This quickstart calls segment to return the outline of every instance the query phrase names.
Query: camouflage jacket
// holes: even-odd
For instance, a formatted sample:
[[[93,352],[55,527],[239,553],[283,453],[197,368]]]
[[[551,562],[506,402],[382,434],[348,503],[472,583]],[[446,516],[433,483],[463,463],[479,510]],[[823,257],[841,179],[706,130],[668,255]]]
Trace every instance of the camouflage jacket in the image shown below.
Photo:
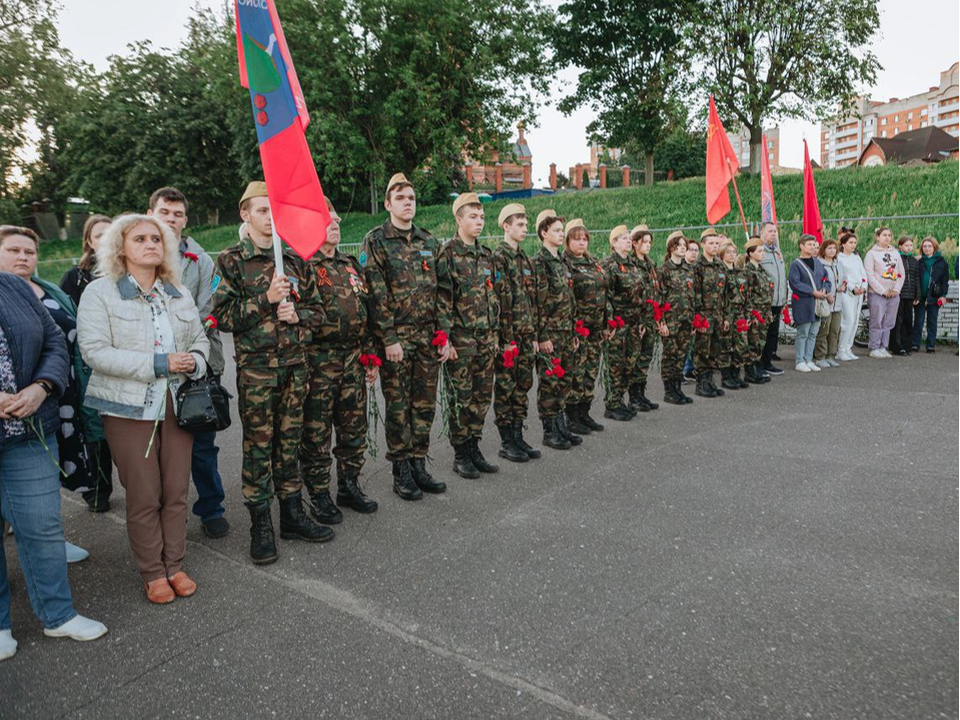
[[[726,269],[723,263],[718,258],[711,261],[702,256],[694,266],[694,295],[695,303],[694,312],[702,314],[706,319],[724,319],[726,315]]]
[[[641,281],[638,287],[638,301],[642,319],[648,331],[656,330],[653,306],[648,300],[660,302],[661,290],[656,266],[648,256],[635,256],[635,261],[639,269],[639,276]]]
[[[668,257],[661,266],[659,275],[661,304],[669,303],[672,309],[664,316],[668,327],[672,330],[682,325],[689,325],[692,321],[695,311],[694,273],[693,267],[684,261],[677,265]]]
[[[733,326],[739,319],[749,319],[748,298],[748,279],[744,271],[735,266],[728,268],[724,266],[726,274],[726,313],[725,317]]]
[[[276,320],[276,306],[270,303],[266,295],[275,270],[273,249],[261,250],[247,236],[236,245],[220,253],[217,263],[218,280],[213,299],[213,312],[220,330],[233,333],[237,365],[241,368],[275,368],[306,362],[305,348],[313,333],[323,323],[323,310],[318,297],[314,274],[306,263],[287,246],[283,248],[284,271],[294,288],[294,294],[290,299],[295,305],[300,321],[294,325]]]
[[[371,348],[372,335],[370,327],[369,297],[359,261],[336,250],[330,258],[319,251],[311,258],[310,264],[314,272],[320,302],[324,310],[325,318],[317,331],[312,334],[314,343],[324,347],[363,348],[368,352]]]
[[[494,284],[495,270],[493,252],[479,242],[471,246],[456,235],[441,247],[437,264],[438,306],[440,315],[449,319],[451,341],[459,354],[474,354],[480,346],[496,342],[499,328],[500,306]]]
[[[588,252],[578,258],[568,251],[564,251],[564,259],[570,269],[573,280],[573,286],[577,309],[576,321],[582,321],[595,337],[603,330],[606,322],[607,290],[607,278],[599,262]]]
[[[747,278],[748,292],[748,313],[752,315],[751,311],[756,310],[762,315],[765,323],[771,322],[773,318],[771,309],[775,284],[763,267],[747,261],[744,268],[744,272]]]
[[[535,320],[536,314],[533,302],[536,286],[536,281],[531,260],[519,246],[515,251],[504,241],[493,251],[495,272],[494,286],[498,295],[500,306],[500,338],[505,341],[502,345],[521,337],[533,336],[535,330]]]
[[[370,306],[374,334],[385,346],[399,342],[399,334],[404,326],[429,340],[438,329],[449,333],[449,323],[437,313],[437,275],[436,270],[439,242],[427,232],[413,225],[408,237],[392,226],[389,219],[382,226],[372,229],[363,239],[359,259],[364,271],[371,302]]]
[[[639,292],[642,282],[640,275],[640,269],[633,256],[621,257],[614,251],[604,259],[602,265],[607,277],[607,318],[613,318],[619,315],[628,325],[635,326],[641,324],[641,309],[638,303]]]
[[[569,268],[560,254],[555,257],[544,247],[532,260],[536,279],[537,337],[538,342],[553,341],[565,342],[572,338],[575,320],[576,308],[572,277]]]

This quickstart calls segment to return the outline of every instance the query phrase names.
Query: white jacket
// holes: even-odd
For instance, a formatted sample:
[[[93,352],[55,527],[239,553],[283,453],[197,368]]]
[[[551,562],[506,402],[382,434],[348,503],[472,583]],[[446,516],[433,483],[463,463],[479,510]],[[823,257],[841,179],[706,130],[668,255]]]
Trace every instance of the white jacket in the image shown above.
[[[86,406],[104,413],[123,417],[142,418],[147,398],[147,388],[159,378],[168,377],[172,388],[180,384],[185,376],[181,374],[168,375],[167,354],[154,352],[155,333],[149,304],[140,297],[139,289],[128,276],[116,281],[102,278],[91,283],[82,295],[77,318],[77,342],[83,360],[92,370],[84,402]],[[175,344],[178,352],[191,352],[196,362],[196,367],[190,378],[205,376],[210,345],[191,295],[169,283],[165,283],[167,314],[174,333]]]
[[[848,255],[841,252],[836,256],[835,263],[838,263],[839,275],[839,283],[842,284],[846,280],[846,292],[851,294],[854,289],[867,289],[867,282],[866,271],[862,260],[858,254],[854,252]]]

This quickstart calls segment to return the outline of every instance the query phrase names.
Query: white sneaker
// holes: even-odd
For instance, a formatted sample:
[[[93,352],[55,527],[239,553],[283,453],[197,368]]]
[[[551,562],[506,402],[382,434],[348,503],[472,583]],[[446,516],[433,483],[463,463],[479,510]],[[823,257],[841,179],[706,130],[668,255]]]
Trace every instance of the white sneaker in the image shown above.
[[[819,367],[816,363],[812,362],[806,362],[807,366],[809,367],[811,371],[815,372],[819,372],[821,371],[821,367]]]
[[[65,542],[66,550],[66,560],[68,564],[72,564],[81,562],[89,558],[89,552],[82,548],[69,542]]]
[[[79,641],[89,641],[97,639],[107,633],[108,629],[103,623],[78,615],[71,620],[56,628],[52,629],[44,628],[44,635],[51,637],[67,637]]]
[[[18,645],[17,641],[13,638],[11,630],[0,630],[0,661],[8,659],[12,657],[16,654]]]
[[[816,367],[820,368],[821,369],[828,369],[831,367],[829,363],[825,360],[820,360],[815,363]]]
[[[829,367],[833,368],[840,367],[840,363],[834,359],[832,358],[826,358],[825,362],[827,363]]]
[[[886,359],[888,356],[884,353],[882,349],[875,349],[870,352],[869,355],[871,358],[880,359]]]
[[[795,369],[799,372],[807,373],[811,372],[811,369],[807,363],[798,363]]]
[[[893,356],[888,350],[884,348],[880,348],[881,353],[882,353],[885,358],[892,358]]]
[[[861,358],[860,357],[856,355],[851,350],[847,352],[847,359],[850,361],[857,361]]]

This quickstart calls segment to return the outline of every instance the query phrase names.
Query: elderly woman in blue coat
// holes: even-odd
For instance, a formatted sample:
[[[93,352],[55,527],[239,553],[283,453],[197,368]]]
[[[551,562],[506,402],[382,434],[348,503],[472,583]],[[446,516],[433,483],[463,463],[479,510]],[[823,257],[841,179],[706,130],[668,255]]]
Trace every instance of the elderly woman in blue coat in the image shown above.
[[[787,280],[791,289],[791,307],[796,331],[796,370],[800,372],[819,372],[820,368],[814,364],[812,360],[816,338],[819,330],[820,320],[816,313],[816,300],[824,299],[832,304],[834,289],[824,266],[818,257],[819,243],[813,235],[803,234],[798,241],[800,256],[791,263]]]

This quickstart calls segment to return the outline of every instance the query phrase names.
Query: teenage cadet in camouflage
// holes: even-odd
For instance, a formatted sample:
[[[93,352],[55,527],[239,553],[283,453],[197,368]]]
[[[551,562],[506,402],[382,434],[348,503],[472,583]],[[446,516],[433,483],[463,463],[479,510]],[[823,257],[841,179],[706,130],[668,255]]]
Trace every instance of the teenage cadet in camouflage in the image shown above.
[[[629,388],[630,406],[641,413],[658,409],[659,405],[648,399],[645,394],[648,372],[653,356],[657,339],[666,333],[666,326],[663,321],[657,322],[655,318],[654,306],[650,301],[659,302],[660,292],[656,266],[649,256],[653,240],[652,235],[646,225],[638,225],[631,230],[631,239],[641,282],[638,286],[638,301],[645,331],[640,341],[640,345],[634,378]]]
[[[331,221],[327,228],[325,242],[310,260],[324,314],[324,322],[313,334],[313,340],[308,350],[310,389],[304,404],[304,435],[300,455],[300,466],[311,501],[311,512],[318,521],[327,525],[341,523],[343,517],[338,505],[365,514],[375,512],[379,505],[366,497],[359,486],[359,478],[364,462],[367,427],[367,384],[374,384],[378,375],[378,367],[368,360],[362,365],[361,357],[369,358],[374,352],[369,323],[368,294],[359,263],[356,259],[339,251],[340,233],[339,217],[328,200]],[[337,460],[337,504],[333,503],[329,490],[332,461],[330,453],[333,430],[336,429],[336,446],[332,452]]]
[[[495,273],[499,275],[494,284],[500,303],[500,355],[496,360],[496,373],[494,395],[495,422],[501,437],[501,446],[497,455],[511,461],[520,462],[541,457],[541,452],[528,445],[522,435],[539,347],[535,332],[535,306],[533,302],[535,283],[532,264],[520,245],[526,236],[528,221],[524,205],[508,204],[500,212],[498,224],[504,233],[504,239],[494,251]]]
[[[664,401],[676,405],[691,404],[693,400],[682,392],[683,367],[691,339],[694,302],[694,284],[692,268],[685,263],[686,241],[681,231],[676,231],[668,236],[666,247],[666,258],[661,266],[659,274],[661,305],[671,305],[664,317],[668,332],[662,337],[663,349],[661,360],[661,375],[665,390]]]
[[[722,387],[733,390],[749,388],[749,384],[740,377],[740,366],[744,363],[747,350],[748,313],[747,308],[747,280],[740,269],[736,268],[737,250],[733,240],[723,237],[717,256],[723,264],[725,273],[726,312],[719,363],[721,369]]]
[[[602,266],[607,277],[606,312],[609,333],[605,345],[607,376],[605,380],[605,418],[621,421],[631,420],[638,412],[622,402],[632,380],[643,330],[638,299],[638,288],[641,282],[639,268],[633,255],[630,234],[625,225],[619,225],[610,232],[609,239],[611,253],[604,259]]]
[[[213,312],[221,330],[233,333],[237,366],[238,408],[243,430],[243,495],[251,516],[251,557],[256,564],[271,563],[278,559],[269,503],[275,491],[280,503],[280,537],[320,542],[332,539],[333,531],[312,521],[303,510],[298,462],[303,425],[303,394],[308,382],[305,348],[311,332],[323,322],[323,311],[319,304],[314,276],[305,262],[284,246],[282,274],[275,269],[270,207],[264,182],[251,182],[240,201],[240,213],[247,229],[241,242],[221,253],[218,259],[219,282],[214,295]]]
[[[403,174],[397,173],[388,182],[384,205],[390,216],[383,224],[367,233],[363,240],[359,259],[364,271],[369,294],[373,333],[383,349],[384,361],[381,371],[381,387],[385,402],[386,457],[393,465],[393,489],[403,500],[420,500],[423,492],[443,493],[447,485],[434,479],[425,468],[435,411],[439,364],[448,360],[451,346],[441,338],[449,334],[449,320],[438,313],[436,272],[439,243],[433,236],[413,224],[416,211],[416,195],[412,185]]]
[[[772,322],[772,307],[774,283],[761,265],[765,255],[765,249],[760,237],[751,237],[745,247],[745,254],[742,258],[748,286],[748,308],[750,324],[748,335],[748,346],[747,363],[745,367],[745,378],[749,383],[758,384],[770,382],[770,377],[762,366],[762,353],[765,343],[767,326]]]
[[[556,449],[566,449],[582,443],[582,437],[569,431],[566,415],[566,403],[570,391],[571,375],[574,371],[575,352],[579,344],[578,337],[574,332],[576,308],[571,273],[560,253],[564,240],[564,220],[552,209],[543,211],[538,215],[536,226],[542,248],[533,260],[536,281],[537,337],[540,347],[538,358],[538,412],[544,431],[543,441],[546,446]]]
[[[725,321],[725,271],[722,263],[716,256],[720,241],[714,228],[707,228],[701,234],[701,256],[694,269],[694,289],[695,313],[701,315],[702,323],[695,331],[694,362],[697,379],[696,394],[705,397],[712,398],[724,395],[724,391],[716,386],[713,381],[713,372],[719,368],[719,354],[721,350],[721,335],[724,331],[723,325]]]
[[[456,235],[442,246],[437,265],[438,299],[440,315],[448,318],[451,348],[445,374],[453,399],[449,408],[450,439],[455,452],[453,470],[462,477],[475,480],[482,473],[496,473],[499,468],[486,460],[479,448],[485,418],[492,399],[495,359],[498,354],[500,304],[494,286],[495,270],[492,252],[478,241],[484,226],[484,210],[476,193],[463,193],[456,198],[452,208],[457,227]]]
[[[576,351],[570,393],[567,404],[567,413],[570,431],[581,435],[603,430],[603,426],[595,421],[589,414],[593,402],[596,380],[600,370],[604,334],[606,330],[606,277],[599,263],[588,251],[590,235],[582,220],[578,218],[567,222],[565,229],[565,244],[564,259],[571,271],[577,311],[575,319],[575,331],[579,337],[579,347]]]

